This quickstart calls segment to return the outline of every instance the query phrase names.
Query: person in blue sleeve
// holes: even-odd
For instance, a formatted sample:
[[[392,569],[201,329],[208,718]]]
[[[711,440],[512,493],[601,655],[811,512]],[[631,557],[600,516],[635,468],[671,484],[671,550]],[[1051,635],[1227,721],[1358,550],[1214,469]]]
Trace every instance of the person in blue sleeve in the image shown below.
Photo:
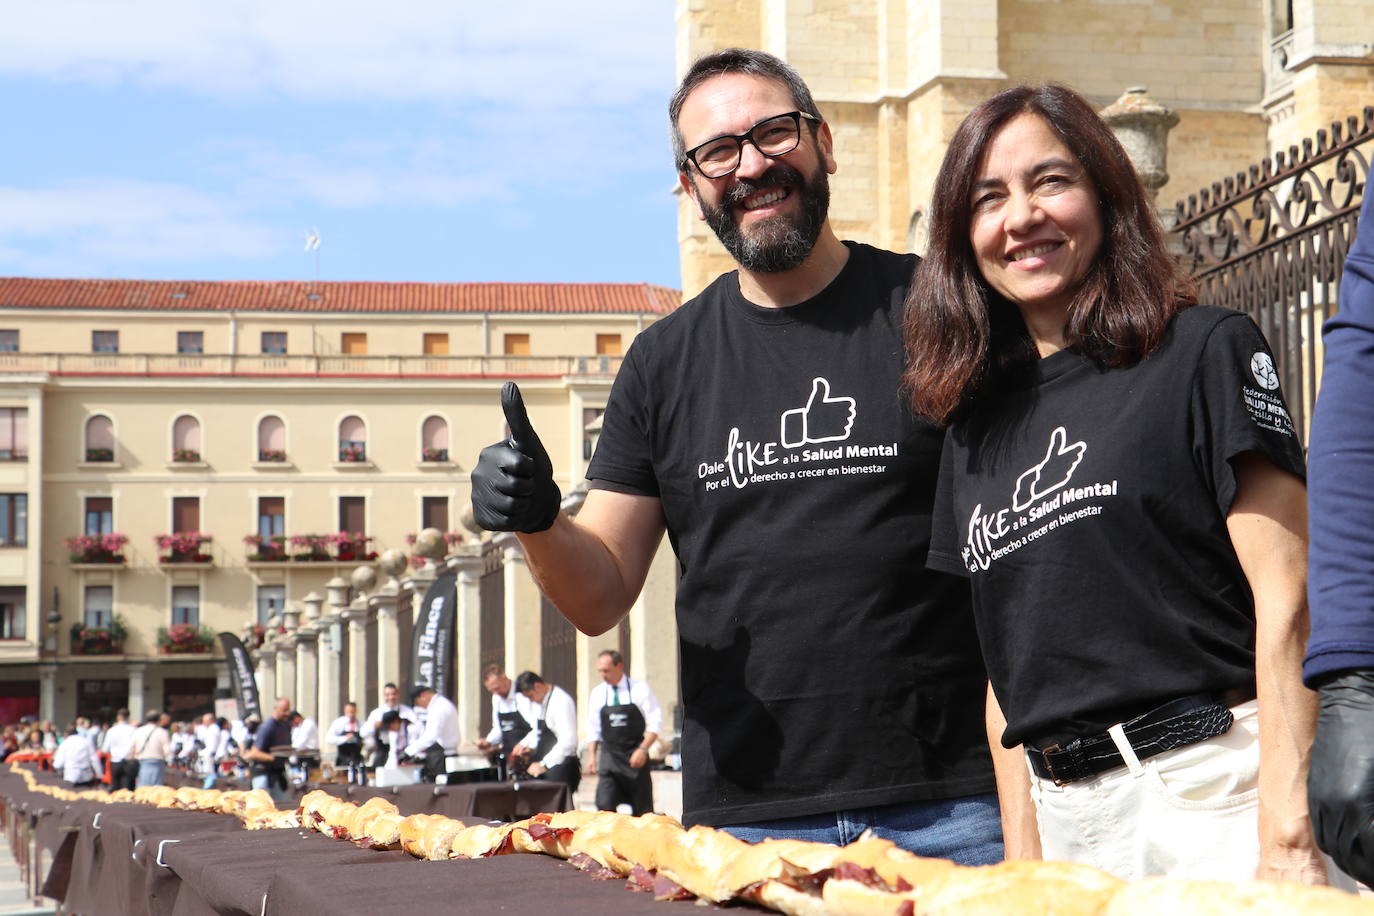
[[[1340,288],[1339,312],[1324,325],[1324,369],[1309,440],[1310,604],[1312,627],[1304,669],[1304,681],[1320,693],[1320,710],[1309,775],[1309,799],[1313,827],[1319,846],[1350,874],[1367,884],[1374,884],[1374,202],[1366,184],[1366,196]]]

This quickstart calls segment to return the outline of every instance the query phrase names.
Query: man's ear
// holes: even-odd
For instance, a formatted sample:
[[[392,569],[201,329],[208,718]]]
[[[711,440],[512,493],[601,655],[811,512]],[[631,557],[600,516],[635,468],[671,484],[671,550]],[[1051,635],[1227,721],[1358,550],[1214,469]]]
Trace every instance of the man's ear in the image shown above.
[[[705,220],[706,217],[701,205],[700,199],[694,179],[688,171],[679,171],[679,181],[684,191],[692,201],[698,215],[698,219]]]
[[[828,174],[835,174],[837,170],[837,164],[833,154],[834,144],[829,122],[824,120],[819,126],[817,133],[817,144]]]

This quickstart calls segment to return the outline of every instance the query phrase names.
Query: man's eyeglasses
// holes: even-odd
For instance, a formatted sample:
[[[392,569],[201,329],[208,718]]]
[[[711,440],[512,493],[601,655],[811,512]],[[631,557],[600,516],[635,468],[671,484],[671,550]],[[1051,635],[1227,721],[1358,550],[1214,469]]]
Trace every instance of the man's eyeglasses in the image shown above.
[[[704,177],[713,179],[723,177],[734,171],[740,164],[744,142],[750,142],[762,155],[773,158],[792,152],[799,145],[801,118],[819,124],[821,119],[803,111],[793,111],[760,121],[744,134],[716,137],[685,152],[682,166],[685,170],[688,162],[692,163]]]

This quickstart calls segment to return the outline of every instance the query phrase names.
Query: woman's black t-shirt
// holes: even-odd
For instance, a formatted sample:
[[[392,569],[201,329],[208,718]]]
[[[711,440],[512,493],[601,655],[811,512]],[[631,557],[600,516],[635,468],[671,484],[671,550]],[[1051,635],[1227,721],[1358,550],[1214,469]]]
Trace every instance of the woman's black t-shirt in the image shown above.
[[[1172,321],[1160,348],[1133,367],[1105,370],[1075,350],[1064,350],[1038,361],[1024,387],[987,396],[947,434],[935,507],[930,566],[971,577],[978,633],[993,687],[1008,723],[1002,743],[1039,747],[1095,733],[1179,696],[1240,686],[1253,681],[1255,623],[1251,593],[1232,546],[1225,522],[1237,486],[1230,460],[1242,452],[1256,451],[1282,469],[1304,476],[1304,456],[1282,397],[1270,349],[1253,321],[1237,311],[1201,306],[1182,310]]]

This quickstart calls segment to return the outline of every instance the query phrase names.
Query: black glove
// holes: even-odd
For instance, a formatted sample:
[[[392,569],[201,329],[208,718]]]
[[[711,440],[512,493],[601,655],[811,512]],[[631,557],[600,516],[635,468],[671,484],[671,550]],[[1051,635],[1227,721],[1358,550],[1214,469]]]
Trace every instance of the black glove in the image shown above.
[[[403,765],[411,763],[414,758],[404,753],[399,753],[396,759],[398,765]]]
[[[1374,883],[1374,669],[1358,669],[1337,673],[1319,685],[1320,710],[1308,781],[1309,805],[1317,844],[1346,872],[1366,884]]]
[[[510,440],[491,445],[482,450],[477,464],[471,474],[473,515],[478,525],[487,530],[532,533],[543,531],[551,527],[560,510],[562,493],[554,482],[551,461],[529,421],[518,387],[512,382],[506,382],[502,390],[502,405],[510,432]]]

